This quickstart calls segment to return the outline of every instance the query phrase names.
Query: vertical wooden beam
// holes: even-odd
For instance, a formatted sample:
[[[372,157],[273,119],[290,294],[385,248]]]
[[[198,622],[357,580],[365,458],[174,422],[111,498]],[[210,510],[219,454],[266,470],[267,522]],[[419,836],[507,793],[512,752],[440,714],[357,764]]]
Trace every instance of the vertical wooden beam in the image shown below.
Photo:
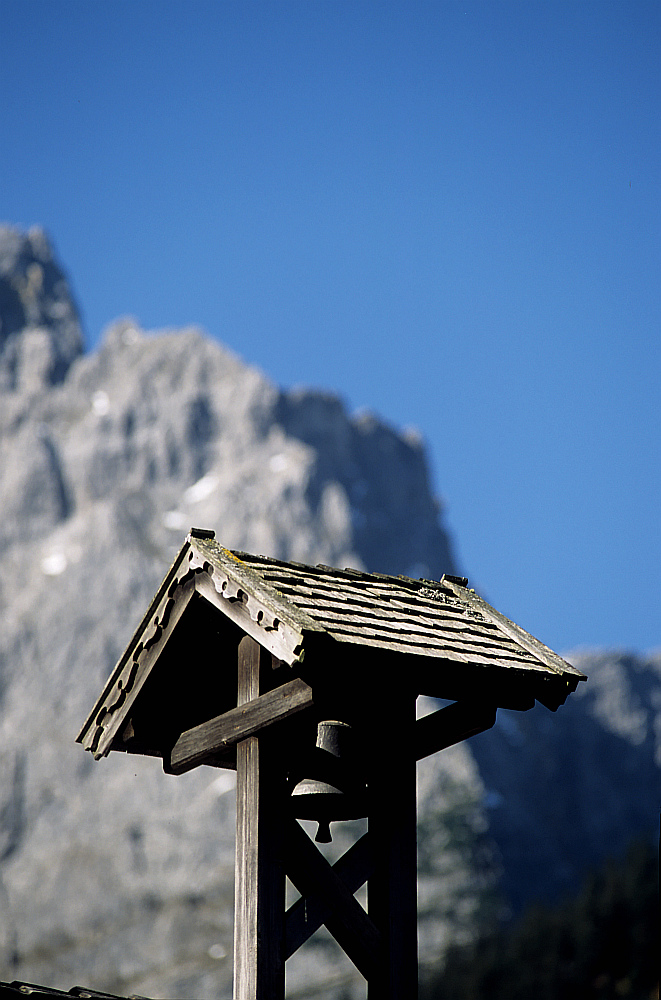
[[[415,697],[400,693],[396,704],[386,704],[379,712],[378,733],[374,733],[369,776],[369,806],[368,825],[373,854],[374,873],[368,882],[368,912],[381,934],[382,951],[377,973],[368,983],[368,1000],[415,1000],[418,994],[416,785],[416,765],[414,749]],[[389,747],[395,742],[400,749],[400,753],[378,752],[378,747]]]
[[[282,829],[281,815],[284,783],[276,752],[268,751],[267,737],[249,737],[237,745],[236,856],[234,951],[234,1000],[284,1000],[285,978],[284,938],[285,880],[281,841]],[[266,652],[250,636],[244,636],[238,648],[238,706],[258,697],[265,685],[265,675],[271,664],[271,654]]]

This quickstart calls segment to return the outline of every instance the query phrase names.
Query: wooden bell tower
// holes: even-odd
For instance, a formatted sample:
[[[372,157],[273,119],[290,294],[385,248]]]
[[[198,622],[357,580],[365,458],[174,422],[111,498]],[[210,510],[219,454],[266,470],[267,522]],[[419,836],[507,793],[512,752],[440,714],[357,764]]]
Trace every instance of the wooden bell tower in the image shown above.
[[[267,729],[237,743],[237,800],[234,970],[235,1000],[283,1000],[285,961],[324,923],[368,982],[370,998],[415,998],[417,985],[415,757],[412,752],[416,699],[410,694],[404,707],[401,697],[389,716],[382,708],[379,714],[379,725],[395,724],[398,739],[407,740],[411,752],[395,754],[393,760],[384,761],[375,752],[369,766],[368,832],[332,867],[293,816],[286,784],[287,757],[283,758],[276,733],[270,736]],[[259,678],[271,670],[270,658],[253,638],[244,636],[239,645],[239,705],[259,698]],[[285,912],[285,877],[289,878],[302,897]],[[353,894],[367,881],[368,889],[368,913]]]
[[[526,710],[538,700],[554,711],[584,677],[580,672],[468,590],[464,579],[446,576],[437,582],[290,563],[223,549],[210,532],[193,528],[77,739],[98,759],[115,750],[161,757],[165,771],[179,774],[203,764],[237,770],[234,1000],[285,1000],[285,961],[324,924],[366,980],[369,1000],[413,1000],[417,994],[416,761],[493,726],[498,706]],[[297,821],[296,783],[327,751],[313,742],[321,724],[343,727],[355,734],[356,756],[341,763],[348,774],[359,773],[368,831],[332,866]],[[415,704],[420,693],[453,703],[416,722]],[[285,893],[287,877],[302,897],[286,910]],[[319,807],[320,824],[342,816]],[[366,883],[367,911],[353,895]],[[306,817],[329,795],[306,801]],[[344,791],[330,787],[341,805]]]

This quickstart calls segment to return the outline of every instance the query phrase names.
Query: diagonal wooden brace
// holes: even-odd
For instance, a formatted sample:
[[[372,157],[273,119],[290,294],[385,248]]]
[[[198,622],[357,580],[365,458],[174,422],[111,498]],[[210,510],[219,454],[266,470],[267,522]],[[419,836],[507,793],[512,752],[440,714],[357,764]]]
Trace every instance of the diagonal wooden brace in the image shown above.
[[[285,931],[285,957],[288,958],[323,925],[332,914],[332,907],[324,897],[314,895],[300,897],[287,911]],[[361,838],[352,845],[332,867],[333,873],[342,880],[352,895],[370,878],[373,870],[373,862],[370,846],[369,834],[365,833]]]
[[[468,702],[460,701],[439,710],[416,721],[413,732],[415,760],[420,760],[492,727],[495,723],[497,709],[495,705],[476,702]]]
[[[373,922],[353,894],[350,888],[318,850],[305,832],[293,818],[287,822],[284,836],[285,864],[286,874],[302,896],[309,900],[318,897],[324,910],[324,924],[367,981],[374,975],[380,949],[380,934]]]

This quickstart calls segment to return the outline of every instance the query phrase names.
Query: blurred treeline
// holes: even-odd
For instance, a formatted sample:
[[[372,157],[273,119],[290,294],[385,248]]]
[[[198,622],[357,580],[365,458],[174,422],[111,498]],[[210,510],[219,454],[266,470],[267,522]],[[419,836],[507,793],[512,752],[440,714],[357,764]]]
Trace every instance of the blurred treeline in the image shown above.
[[[554,906],[534,905],[513,922],[481,933],[473,944],[451,949],[444,968],[420,990],[421,1000],[639,1000],[659,998],[659,965],[661,954],[659,931],[659,872],[657,847],[642,841],[632,845],[623,860],[607,862],[603,868],[590,874],[576,896]]]

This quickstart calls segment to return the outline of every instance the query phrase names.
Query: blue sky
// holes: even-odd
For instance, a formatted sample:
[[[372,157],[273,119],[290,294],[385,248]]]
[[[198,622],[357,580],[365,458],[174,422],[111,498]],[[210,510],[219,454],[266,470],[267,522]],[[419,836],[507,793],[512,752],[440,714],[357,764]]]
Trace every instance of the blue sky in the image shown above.
[[[199,324],[283,386],[305,384],[337,390],[351,410],[367,407],[398,427],[417,425],[427,441],[435,488],[442,498],[462,569],[497,607],[559,651],[585,644],[643,650],[661,645],[661,551],[659,402],[661,303],[661,6],[655,2],[418,2],[123,0],[0,0],[0,219],[24,227],[41,223],[53,239],[80,303],[90,349],[113,318],[131,313],[147,328]]]

